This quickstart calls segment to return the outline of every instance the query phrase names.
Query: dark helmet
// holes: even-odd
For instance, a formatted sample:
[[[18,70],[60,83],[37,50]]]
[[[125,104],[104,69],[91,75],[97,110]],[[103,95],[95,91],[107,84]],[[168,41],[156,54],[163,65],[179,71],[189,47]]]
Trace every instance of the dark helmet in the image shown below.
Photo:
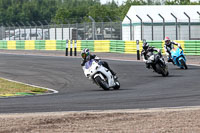
[[[146,50],[149,48],[149,44],[146,42],[144,43],[143,44],[143,49]]]
[[[87,60],[88,59],[89,59],[90,54],[90,50],[88,48],[84,48],[81,52],[81,56],[82,58]]]
[[[165,42],[167,45],[170,44],[170,38],[169,37],[165,37]]]

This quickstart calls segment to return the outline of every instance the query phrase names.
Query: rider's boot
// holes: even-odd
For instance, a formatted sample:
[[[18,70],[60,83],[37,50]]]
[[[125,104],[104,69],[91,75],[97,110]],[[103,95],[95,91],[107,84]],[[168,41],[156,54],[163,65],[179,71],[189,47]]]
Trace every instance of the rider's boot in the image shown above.
[[[146,63],[146,68],[150,69],[150,64]]]
[[[113,75],[114,79],[115,79],[119,78],[117,77],[115,72],[114,71],[110,69],[111,74]]]

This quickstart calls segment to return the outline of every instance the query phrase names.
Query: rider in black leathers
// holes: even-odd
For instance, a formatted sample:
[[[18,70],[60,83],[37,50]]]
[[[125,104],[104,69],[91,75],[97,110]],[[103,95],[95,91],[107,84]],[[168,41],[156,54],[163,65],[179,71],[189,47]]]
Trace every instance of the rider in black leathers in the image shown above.
[[[159,53],[157,54],[161,55],[159,56],[162,57],[160,49],[154,48],[156,47],[148,46],[150,45],[146,42],[144,43],[143,44],[143,50],[141,51],[141,55],[143,58],[143,60],[146,64],[146,68],[150,69],[150,63],[148,62],[148,58],[152,55],[153,55],[154,50],[155,51]]]

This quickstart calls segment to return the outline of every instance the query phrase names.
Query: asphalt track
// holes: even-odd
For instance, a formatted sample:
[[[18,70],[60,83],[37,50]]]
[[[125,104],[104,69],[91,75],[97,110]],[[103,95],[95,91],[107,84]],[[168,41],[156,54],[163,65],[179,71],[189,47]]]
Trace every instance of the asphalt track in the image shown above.
[[[55,57],[45,56],[17,55],[0,54],[0,77],[49,88],[59,91],[59,93],[55,94],[40,96],[31,96],[8,98],[0,98],[0,113],[17,113],[40,112],[74,111],[97,110],[126,109],[140,109],[151,108],[168,107],[191,106],[195,106],[200,105],[200,67],[196,66],[189,66],[189,70],[182,70],[173,65],[169,65],[169,77],[162,77],[162,76],[152,72],[152,70],[147,70],[142,62],[124,61],[115,61],[107,60],[112,69],[117,72],[121,85],[121,89],[116,91],[113,90],[109,91],[104,91],[86,78],[85,78],[82,70],[80,66],[80,59],[76,58]]]

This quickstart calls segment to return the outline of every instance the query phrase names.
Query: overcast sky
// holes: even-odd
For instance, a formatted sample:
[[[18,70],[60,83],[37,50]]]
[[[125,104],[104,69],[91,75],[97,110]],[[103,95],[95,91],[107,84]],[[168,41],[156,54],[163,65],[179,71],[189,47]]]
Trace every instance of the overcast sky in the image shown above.
[[[102,4],[106,4],[108,2],[112,2],[112,0],[100,0]],[[114,1],[119,3],[120,6],[123,2],[128,1],[126,0],[116,0]],[[200,0],[189,0],[192,2],[198,2]]]
[[[102,4],[106,4],[108,2],[112,2],[112,0],[100,0]],[[116,0],[114,1],[119,3],[120,6],[124,1],[127,1],[125,0]]]

